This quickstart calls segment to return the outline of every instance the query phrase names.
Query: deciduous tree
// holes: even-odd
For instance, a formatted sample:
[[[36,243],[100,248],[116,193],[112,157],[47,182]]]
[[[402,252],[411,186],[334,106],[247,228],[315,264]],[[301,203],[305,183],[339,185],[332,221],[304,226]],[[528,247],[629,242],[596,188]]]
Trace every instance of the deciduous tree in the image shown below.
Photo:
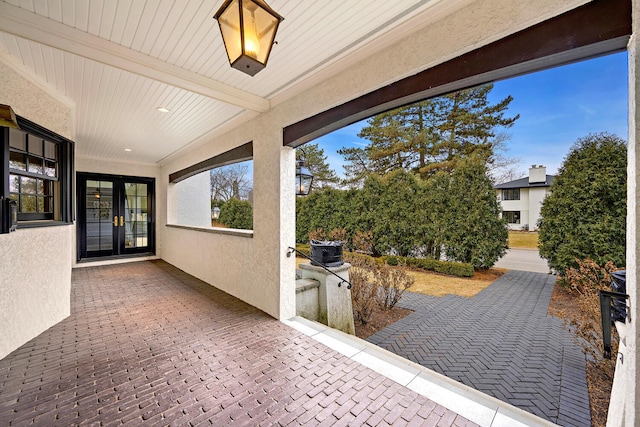
[[[252,188],[252,183],[249,177],[249,168],[247,164],[234,164],[226,166],[212,169],[210,172],[211,196],[211,201],[226,201],[232,198],[246,200]]]

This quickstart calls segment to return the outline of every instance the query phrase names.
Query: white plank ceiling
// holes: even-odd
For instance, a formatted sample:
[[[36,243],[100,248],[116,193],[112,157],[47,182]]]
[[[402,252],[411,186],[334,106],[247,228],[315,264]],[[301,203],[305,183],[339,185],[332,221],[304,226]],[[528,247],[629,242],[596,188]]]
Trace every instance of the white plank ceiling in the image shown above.
[[[307,80],[335,72],[346,65],[350,55],[373,52],[402,33],[403,25],[431,20],[460,6],[464,0],[271,0],[268,4],[285,18],[279,29],[267,68],[252,77],[230,68],[216,22],[212,18],[223,0],[0,0],[0,59],[11,62],[37,78],[55,93],[72,101],[75,106],[75,128],[76,156],[157,163],[219,129],[232,120],[239,122],[268,109],[275,96],[281,100],[295,95]],[[168,113],[158,112],[157,107],[168,108]]]

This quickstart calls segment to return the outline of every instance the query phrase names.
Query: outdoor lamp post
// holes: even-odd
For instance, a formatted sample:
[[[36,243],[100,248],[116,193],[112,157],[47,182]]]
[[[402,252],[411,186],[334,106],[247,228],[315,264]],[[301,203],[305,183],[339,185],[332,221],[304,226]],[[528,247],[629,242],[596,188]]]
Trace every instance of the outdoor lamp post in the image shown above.
[[[212,219],[214,220],[218,220],[220,216],[220,208],[217,206],[215,206],[212,210]]]
[[[284,18],[272,9],[262,0],[226,0],[214,17],[218,22],[229,61],[232,67],[249,75],[253,76],[266,67],[267,61],[274,42],[276,32],[280,23]]]
[[[296,195],[305,196],[309,194],[313,180],[313,176],[309,170],[305,165],[305,160],[302,156],[297,160],[296,173]]]

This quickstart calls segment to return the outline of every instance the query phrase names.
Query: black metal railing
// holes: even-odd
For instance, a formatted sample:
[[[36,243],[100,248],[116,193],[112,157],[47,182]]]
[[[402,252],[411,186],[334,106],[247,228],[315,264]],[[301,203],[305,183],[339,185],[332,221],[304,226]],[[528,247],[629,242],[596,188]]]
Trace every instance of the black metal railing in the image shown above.
[[[313,259],[309,256],[302,252],[290,246],[286,255],[290,257],[294,252],[314,262],[314,264],[322,268],[329,273],[340,279],[340,282],[338,283],[338,287],[341,287],[342,284],[347,284],[347,289],[351,289],[352,287],[351,283],[332,271],[324,265]]]
[[[611,344],[611,329],[613,322],[611,310],[611,304],[613,300],[620,300],[624,301],[629,298],[629,295],[618,292],[600,290],[599,292],[602,328],[604,349],[603,357],[611,360],[611,353],[612,349]],[[629,318],[629,310],[627,309],[625,314],[626,318]]]

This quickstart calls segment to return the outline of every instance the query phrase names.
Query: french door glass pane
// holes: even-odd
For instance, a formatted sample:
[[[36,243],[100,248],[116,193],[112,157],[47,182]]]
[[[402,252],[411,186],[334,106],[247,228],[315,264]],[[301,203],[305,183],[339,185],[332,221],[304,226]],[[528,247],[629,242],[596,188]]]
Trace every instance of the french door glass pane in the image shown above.
[[[147,213],[147,184],[135,183],[125,183],[125,248],[135,248],[148,246]]]
[[[109,181],[103,181],[87,180],[85,197],[86,205],[86,229],[87,251],[113,250],[113,220],[114,216],[113,191],[113,183]]]

